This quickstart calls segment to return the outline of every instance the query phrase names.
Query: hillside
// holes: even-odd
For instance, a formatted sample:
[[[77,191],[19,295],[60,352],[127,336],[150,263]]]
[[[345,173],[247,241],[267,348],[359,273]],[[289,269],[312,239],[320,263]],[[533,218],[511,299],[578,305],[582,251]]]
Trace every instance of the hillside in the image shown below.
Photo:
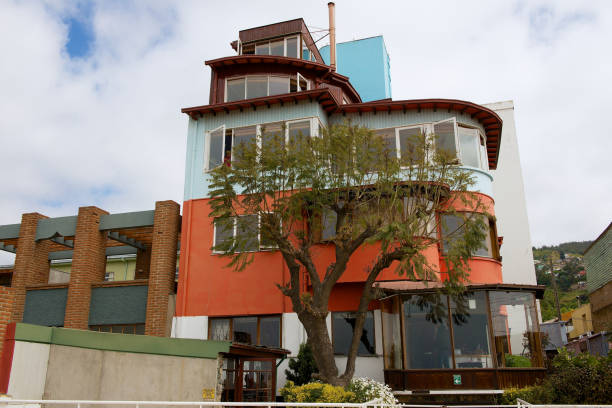
[[[554,292],[551,279],[549,261],[550,254],[553,250],[558,254],[554,259],[553,269],[556,277],[561,311],[566,312],[575,309],[581,304],[588,302],[587,292],[585,288],[586,277],[582,257],[583,253],[593,241],[583,241],[581,242],[568,242],[553,246],[543,246],[539,248],[533,248],[533,253],[538,284],[547,286],[544,297],[541,303],[542,318],[543,322],[557,316],[554,298]]]

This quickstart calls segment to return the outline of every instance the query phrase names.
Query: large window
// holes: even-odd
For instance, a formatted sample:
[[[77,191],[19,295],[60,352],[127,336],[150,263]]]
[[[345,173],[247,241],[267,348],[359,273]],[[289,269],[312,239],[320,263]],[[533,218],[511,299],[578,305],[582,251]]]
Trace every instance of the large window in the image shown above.
[[[455,363],[457,368],[492,368],[491,344],[489,331],[488,316],[488,312],[485,292],[468,293],[462,300],[456,302],[451,299],[450,303],[453,331],[453,336],[455,356]]]
[[[385,141],[390,151],[394,152],[404,164],[417,163],[424,158],[419,156],[419,151],[416,147],[422,135],[433,134],[437,135],[434,141],[435,150],[444,151],[453,157],[457,158],[458,162],[465,166],[473,167],[488,170],[488,162],[485,137],[480,130],[457,122],[454,117],[437,122],[414,125],[404,127],[375,130]]]
[[[356,320],[356,314],[352,312],[332,312],[332,331],[334,354],[347,355],[349,351]],[[374,331],[374,319],[372,310],[365,313],[366,315],[363,330],[358,349],[358,356],[376,355]]]
[[[489,293],[490,301],[490,310],[492,317],[495,347],[497,354],[497,364],[501,367],[538,367],[542,365],[537,322],[537,315],[533,293],[496,291]]]
[[[465,217],[480,217],[485,224],[484,238],[480,247],[472,254],[476,256],[494,258],[498,258],[495,236],[495,230],[493,221],[483,214],[473,213],[463,213],[459,214],[441,214],[442,243],[442,250],[443,254],[447,254],[450,249],[457,241],[462,239],[465,232]]]
[[[106,332],[113,333],[130,334],[145,335],[145,323],[140,323],[138,324],[120,324],[98,325],[93,325],[89,326],[90,331]]]
[[[217,248],[222,247],[229,240],[233,238],[235,242],[235,252],[250,252],[274,248],[274,244],[263,239],[260,233],[259,222],[259,215],[255,214],[223,219],[215,219],[214,224],[214,241],[213,246]],[[219,253],[223,251],[219,249],[216,249],[212,252]]]
[[[209,333],[208,338],[211,340],[217,340],[234,341],[240,343],[277,348],[281,347],[281,317],[277,315],[271,316],[251,316],[220,318],[211,318],[209,325]]]
[[[404,334],[406,353],[406,369],[423,369],[452,368],[453,366],[446,297],[424,299],[419,296],[410,296],[403,302],[404,326]]]
[[[205,171],[211,170],[224,164],[229,166],[236,157],[235,153],[233,149],[237,146],[251,144],[254,140],[262,144],[270,143],[275,138],[280,138],[281,145],[286,146],[292,142],[297,143],[305,137],[311,137],[316,136],[320,123],[318,120],[309,118],[285,122],[272,123],[231,129],[222,126],[207,133],[205,149],[204,166]]]
[[[310,82],[299,73],[295,75],[255,75],[243,77],[231,78],[226,80],[225,102],[256,98],[293,92],[305,91],[310,89]]]

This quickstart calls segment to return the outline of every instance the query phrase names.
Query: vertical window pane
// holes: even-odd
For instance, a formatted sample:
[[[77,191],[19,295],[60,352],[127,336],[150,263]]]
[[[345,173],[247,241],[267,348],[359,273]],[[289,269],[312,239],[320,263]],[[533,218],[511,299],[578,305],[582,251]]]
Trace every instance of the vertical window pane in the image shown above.
[[[459,127],[459,138],[462,163],[467,166],[476,167],[480,167],[479,158],[480,152],[479,139],[479,135],[476,129],[470,129],[462,127]]]
[[[270,42],[270,55],[281,56],[285,55],[284,54],[284,42],[285,41],[282,40],[278,41]]]
[[[260,55],[269,55],[270,51],[269,42],[263,42],[265,43],[260,43],[255,46],[255,54]]]
[[[238,317],[233,319],[233,340],[240,343],[252,344],[256,344],[257,340],[257,317]]]
[[[321,232],[322,236],[322,240],[325,241],[330,240],[335,238],[336,234],[337,213],[332,210],[324,210],[322,214],[322,230]]]
[[[268,95],[268,80],[267,76],[248,76],[247,79],[247,99],[254,98],[262,97]]]
[[[451,300],[451,307],[456,368],[492,368],[491,344],[489,333],[488,311],[485,292],[474,292],[466,295],[463,300],[457,303]]]
[[[393,298],[382,301],[382,316],[385,369],[403,369],[402,356],[402,345],[401,334],[400,311],[398,297]]]
[[[258,215],[247,215],[238,217],[236,229],[237,250],[242,252],[249,251],[256,251],[259,249],[258,234]]]
[[[262,158],[264,161],[266,157],[271,157],[281,150],[285,148],[285,128],[283,122],[267,124],[261,128],[262,148]]]
[[[537,314],[535,308],[533,293],[517,292],[506,292],[497,291],[489,293],[491,313],[493,323],[494,339],[497,356],[498,365],[502,367],[537,367],[542,365],[540,344],[538,340],[540,334],[537,330]]]
[[[457,155],[456,145],[455,130],[454,120],[449,120],[447,121],[441,122],[434,124],[434,132],[436,136],[436,145],[438,150],[441,150],[446,152],[455,158]]]
[[[288,124],[289,136],[289,145],[299,143],[301,139],[311,137],[310,128],[310,121],[302,121],[300,122],[296,122]]]
[[[302,75],[298,74],[297,76],[298,80],[298,90],[300,91],[304,91],[308,90],[308,82]]]
[[[260,340],[259,344],[269,347],[278,348],[280,347],[280,316],[273,316],[269,317],[260,317]]]
[[[385,153],[391,157],[397,157],[396,154],[397,150],[396,141],[395,129],[380,129],[375,131],[376,135],[382,138],[385,148]]]
[[[233,137],[233,130],[231,129],[226,129],[225,136],[223,159],[224,164],[228,166],[231,164],[232,153]]]
[[[480,214],[479,216],[485,224],[485,232],[484,230],[485,236],[484,240],[482,243],[481,247],[478,248],[474,254],[475,256],[488,257],[492,257],[493,255],[492,248],[491,235],[489,219],[484,215]]]
[[[223,219],[215,219],[214,223],[215,235],[215,247],[218,247],[226,243],[228,239],[232,238],[233,234],[234,224],[234,218],[225,218]]]
[[[234,139],[233,143],[235,148],[241,146],[244,148],[249,146],[256,141],[256,126],[250,126],[246,127],[234,129]]]
[[[450,331],[448,325],[447,301],[445,296],[427,300],[419,296],[412,296],[404,302],[403,312],[404,314],[407,369],[419,369],[452,368],[452,361],[450,337]]]
[[[332,312],[333,341],[334,353],[336,354],[347,355],[349,350],[352,339],[354,326],[356,321],[356,314],[351,312]],[[358,355],[375,355],[374,328],[373,311],[367,311],[363,331],[358,350]]]
[[[208,161],[208,169],[213,169],[222,164],[223,154],[224,137],[223,128],[210,132],[209,154]]]
[[[287,51],[286,55],[287,57],[298,58],[298,38],[296,37],[286,38],[286,43]]]
[[[282,94],[289,93],[289,77],[270,76],[269,81],[269,94],[272,95]]]
[[[423,155],[419,152],[420,136],[422,131],[421,128],[412,128],[406,129],[399,130],[400,149],[402,162],[408,164],[417,163],[421,161],[421,156]]]
[[[210,331],[208,338],[212,340],[228,341],[231,340],[230,335],[230,319],[211,319]]]
[[[228,102],[245,99],[245,79],[243,78],[237,79],[227,80],[227,90],[226,101]]]
[[[302,43],[302,59],[309,60],[310,58],[310,52],[305,42],[303,40]]]
[[[441,224],[442,236],[443,254],[447,254],[453,245],[455,241],[462,238],[464,233],[463,227],[464,221],[462,217],[455,215],[444,214],[440,216],[442,220]]]
[[[260,229],[260,248],[277,248],[276,242],[272,240],[272,238],[266,233],[268,230],[264,230],[262,226]],[[281,221],[279,215],[271,213],[265,213],[261,215],[261,221],[262,225],[266,222],[266,225],[276,225],[280,227]]]
[[[489,170],[488,159],[486,144],[484,138],[480,137],[481,164],[481,168],[485,170]]]

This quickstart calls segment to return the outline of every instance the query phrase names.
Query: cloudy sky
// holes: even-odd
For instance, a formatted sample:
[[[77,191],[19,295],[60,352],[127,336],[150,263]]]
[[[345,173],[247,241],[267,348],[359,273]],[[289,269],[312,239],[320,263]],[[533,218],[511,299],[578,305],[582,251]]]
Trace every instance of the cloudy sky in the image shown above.
[[[313,31],[327,26],[327,1],[109,1],[79,2],[3,0],[0,4],[0,152],[3,170],[0,204],[0,224],[19,223],[21,213],[36,211],[49,216],[73,215],[81,205],[95,205],[112,212],[152,209],[156,200],[169,199],[182,202],[187,118],[179,108],[208,103],[210,70],[202,64],[206,60],[234,54],[228,43],[237,38],[238,30],[303,16]],[[336,0],[338,41],[343,41],[383,34],[391,59],[393,99],[436,97],[461,99],[481,103],[513,99],[533,245],[594,239],[612,219],[611,157],[612,133],[607,122],[612,88],[612,1],[537,1],[370,1]],[[12,257],[0,252],[0,264],[10,262]]]

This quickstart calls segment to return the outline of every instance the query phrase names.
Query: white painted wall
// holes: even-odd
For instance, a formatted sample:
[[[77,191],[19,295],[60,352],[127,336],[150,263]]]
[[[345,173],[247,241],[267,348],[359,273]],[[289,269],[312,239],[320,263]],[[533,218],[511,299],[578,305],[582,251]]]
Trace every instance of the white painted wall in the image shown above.
[[[16,399],[25,399],[38,400],[43,399],[45,388],[50,349],[50,344],[44,344],[16,341],[14,346],[13,357],[7,394]]]
[[[498,235],[503,237],[503,244],[501,248],[503,281],[507,283],[526,284],[536,284],[536,278],[532,250],[523,179],[514,116],[514,109],[513,100],[482,105],[495,111],[503,119],[503,125],[499,159],[497,169],[491,171],[494,177],[493,186]]]
[[[208,316],[185,316],[183,317],[174,317],[172,324],[171,337],[182,338],[200,339],[204,340],[208,338]]]

